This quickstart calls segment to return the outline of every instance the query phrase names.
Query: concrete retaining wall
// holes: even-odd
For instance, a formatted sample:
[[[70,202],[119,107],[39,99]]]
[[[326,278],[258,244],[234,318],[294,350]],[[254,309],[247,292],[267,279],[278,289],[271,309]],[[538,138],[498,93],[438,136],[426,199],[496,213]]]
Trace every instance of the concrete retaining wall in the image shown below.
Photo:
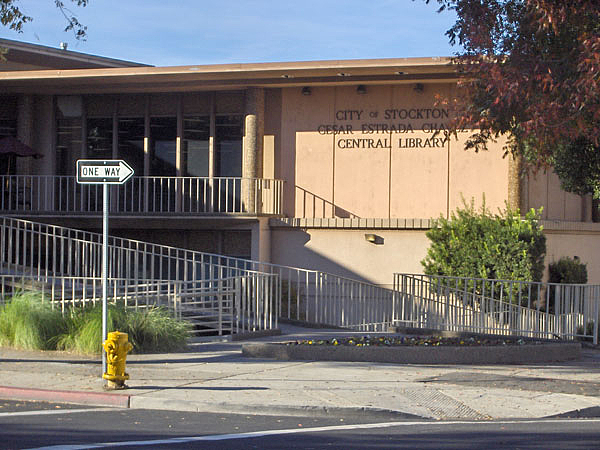
[[[369,347],[306,345],[290,345],[271,343],[249,343],[242,346],[243,355],[251,357],[284,360],[348,361],[349,362],[370,362],[408,364],[520,364],[562,361],[577,359],[581,358],[581,343],[553,343],[495,346],[466,346],[462,347],[448,346],[433,347],[421,346]]]

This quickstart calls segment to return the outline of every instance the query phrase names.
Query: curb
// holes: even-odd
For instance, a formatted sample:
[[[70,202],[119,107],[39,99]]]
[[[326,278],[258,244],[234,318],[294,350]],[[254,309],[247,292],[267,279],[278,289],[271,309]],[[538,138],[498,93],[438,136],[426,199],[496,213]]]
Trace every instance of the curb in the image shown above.
[[[126,394],[117,394],[94,392],[56,390],[0,386],[0,398],[7,400],[37,401],[52,402],[59,402],[99,406],[104,406],[122,408],[129,408],[131,396]]]
[[[546,343],[534,345],[484,346],[467,346],[463,347],[449,346],[430,347],[420,346],[358,347],[347,346],[289,345],[282,343],[250,343],[242,345],[242,354],[249,357],[282,360],[334,361],[387,363],[404,364],[463,364],[467,365],[494,364],[523,364],[564,361],[581,358],[581,343]]]
[[[390,418],[412,420],[437,420],[432,417],[426,417],[400,411],[363,406],[351,407],[303,406],[248,405],[225,403],[213,403],[209,404],[187,400],[175,400],[167,398],[149,398],[132,396],[130,409],[144,409],[217,413],[240,414],[256,414],[272,416],[292,416],[325,417],[335,416],[356,417]]]

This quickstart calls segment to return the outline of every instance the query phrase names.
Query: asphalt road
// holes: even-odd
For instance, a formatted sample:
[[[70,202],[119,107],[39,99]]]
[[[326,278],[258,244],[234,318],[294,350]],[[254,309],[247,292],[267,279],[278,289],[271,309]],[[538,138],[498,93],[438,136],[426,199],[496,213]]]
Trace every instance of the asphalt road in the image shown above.
[[[600,419],[553,419],[476,422],[462,421],[446,422],[424,421],[402,421],[392,417],[357,416],[349,417],[304,417],[216,414],[125,409],[90,408],[73,405],[0,401],[0,449],[52,448],[57,449],[110,448],[225,449],[404,449],[589,449],[600,448]]]

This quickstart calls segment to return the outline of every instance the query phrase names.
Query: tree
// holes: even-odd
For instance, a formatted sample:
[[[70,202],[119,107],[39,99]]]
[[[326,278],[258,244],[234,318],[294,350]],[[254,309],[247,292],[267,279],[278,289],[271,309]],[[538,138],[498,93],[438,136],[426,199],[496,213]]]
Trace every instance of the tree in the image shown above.
[[[0,0],[0,23],[5,26],[19,33],[22,32],[24,25],[33,20],[31,16],[26,15],[24,11],[18,4],[18,0]],[[65,6],[65,2],[61,0],[53,0],[56,6],[65,18],[67,24],[64,31],[72,31],[78,40],[86,40],[87,27],[80,23],[75,15],[69,8]],[[78,7],[85,7],[89,2],[89,0],[69,0]]]
[[[523,157],[525,162],[537,167],[552,165],[557,157],[570,156],[573,161],[584,151],[598,153],[600,149],[600,1],[592,0],[426,0],[426,3],[436,2],[440,5],[439,12],[447,9],[454,10],[458,17],[453,27],[446,32],[452,44],[460,44],[463,50],[457,54],[455,60],[462,76],[456,101],[456,118],[452,126],[453,131],[467,128],[475,130],[466,143],[466,148],[478,150],[485,148],[487,143],[505,134],[508,138],[506,152]],[[600,192],[600,166],[596,164],[588,172],[585,184],[570,171],[556,170],[566,188],[579,193]]]

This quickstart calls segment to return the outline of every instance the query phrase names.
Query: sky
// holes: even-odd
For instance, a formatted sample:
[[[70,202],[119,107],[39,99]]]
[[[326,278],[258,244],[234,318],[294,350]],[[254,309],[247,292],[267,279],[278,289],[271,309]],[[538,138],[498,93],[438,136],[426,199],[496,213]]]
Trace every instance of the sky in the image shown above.
[[[0,27],[0,37],[58,48],[61,42],[67,42],[69,50],[159,66],[261,62],[268,62],[444,56],[453,56],[459,49],[451,46],[445,33],[456,21],[452,11],[437,12],[437,1],[426,5],[424,0],[215,0],[91,0],[86,8],[68,5],[80,22],[87,26],[86,42],[77,41],[72,32],[64,32],[65,20],[52,0],[16,0],[25,14],[33,17],[33,21],[25,25],[23,33],[17,33],[4,27]]]

